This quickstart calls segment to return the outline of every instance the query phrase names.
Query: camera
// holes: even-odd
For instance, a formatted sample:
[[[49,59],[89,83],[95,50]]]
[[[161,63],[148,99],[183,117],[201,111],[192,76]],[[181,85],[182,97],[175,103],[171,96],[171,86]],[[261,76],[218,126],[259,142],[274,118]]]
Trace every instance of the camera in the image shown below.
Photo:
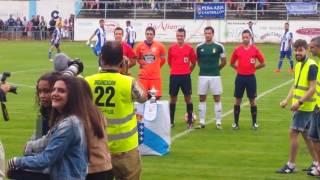
[[[68,68],[64,71],[62,71],[62,74],[65,75],[72,76],[76,76],[81,73],[83,72],[83,63],[79,60],[81,59],[77,58],[71,61],[69,61],[68,66]]]
[[[0,79],[1,83],[5,83],[6,79],[11,76],[11,73],[9,72],[2,72],[4,73],[0,74]],[[17,87],[12,85],[11,84],[9,92],[16,94],[17,94]]]
[[[5,102],[7,101],[6,98],[6,97],[5,93],[1,93],[0,96],[0,100],[1,108],[4,120],[7,121],[9,120],[9,116],[6,106]],[[2,72],[4,73],[0,74],[0,78],[1,84],[4,84],[5,83],[7,78],[11,76],[11,73],[9,72]],[[16,94],[17,94],[17,87],[12,85],[11,84],[9,91],[10,92]]]
[[[69,58],[66,54],[62,53],[58,53],[54,58],[53,65],[54,63],[54,70],[68,76],[76,76],[83,72],[83,68],[84,68],[83,64],[79,58],[73,59],[73,60]]]

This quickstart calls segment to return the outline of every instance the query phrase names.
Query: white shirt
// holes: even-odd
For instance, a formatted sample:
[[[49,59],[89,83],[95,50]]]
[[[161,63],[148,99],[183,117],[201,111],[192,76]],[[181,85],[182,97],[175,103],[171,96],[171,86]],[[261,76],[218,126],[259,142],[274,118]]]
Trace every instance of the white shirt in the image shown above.
[[[104,29],[100,27],[96,29],[95,34],[97,37],[96,46],[102,47],[105,43],[106,41],[106,33]]]
[[[292,49],[291,48],[291,44],[289,44],[290,40],[292,41],[293,37],[293,36],[292,32],[288,31],[286,33],[285,31],[281,38],[280,49],[280,51],[284,51]]]
[[[254,35],[252,27],[251,29],[249,28],[247,29],[250,31],[251,35],[250,44],[254,44]]]
[[[126,36],[128,39],[127,38],[127,43],[134,43],[136,38],[136,33],[133,27],[132,26],[128,26],[127,28],[126,26]]]

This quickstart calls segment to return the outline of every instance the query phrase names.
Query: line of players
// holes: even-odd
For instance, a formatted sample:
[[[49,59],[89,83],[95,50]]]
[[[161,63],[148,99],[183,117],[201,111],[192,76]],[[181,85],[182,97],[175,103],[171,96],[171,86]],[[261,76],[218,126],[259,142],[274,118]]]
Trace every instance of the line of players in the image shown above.
[[[209,90],[212,93],[215,104],[213,108],[215,112],[216,120],[216,127],[221,130],[222,108],[220,96],[222,93],[222,88],[220,72],[226,64],[226,57],[223,45],[217,42],[213,39],[214,33],[214,29],[209,26],[204,29],[205,42],[201,43],[196,47],[196,52],[189,43],[185,43],[186,31],[183,29],[178,29],[176,33],[177,43],[172,44],[168,51],[168,63],[170,67],[170,83],[169,87],[170,101],[170,115],[172,128],[174,125],[174,116],[178,92],[180,88],[184,94],[184,98],[186,103],[188,128],[191,128],[193,123],[193,105],[191,99],[192,90],[190,73],[191,74],[197,62],[200,69],[198,83],[200,125],[196,128],[205,128],[206,98]],[[287,97],[280,104],[281,107],[285,107],[290,99],[294,99],[291,108],[293,112],[292,124],[290,128],[290,149],[289,160],[277,173],[292,173],[296,171],[295,162],[298,146],[298,135],[302,134],[313,160],[312,164],[309,168],[305,169],[309,175],[320,176],[320,140],[320,115],[318,107],[314,110],[314,106],[319,106],[320,96],[320,83],[317,71],[317,63],[307,56],[308,46],[306,40],[298,40],[293,44],[297,62],[294,72],[293,66],[292,53],[293,37],[291,32],[289,32],[289,24],[285,22],[285,31],[281,39],[280,50],[280,58],[276,72],[280,72],[283,60],[286,55],[290,63],[289,73],[295,72],[295,82]],[[236,47],[233,52],[231,57],[230,64],[237,72],[234,94],[235,98],[234,111],[234,119],[233,128],[238,130],[239,126],[240,105],[245,89],[250,100],[253,130],[258,128],[257,119],[257,106],[255,101],[257,85],[255,77],[255,71],[265,66],[265,60],[262,54],[253,43],[252,30],[249,25],[249,29],[242,32],[242,44]],[[165,63],[165,58],[166,54],[163,44],[154,40],[155,34],[155,30],[151,27],[147,27],[145,32],[146,40],[137,45],[134,52],[132,48],[134,44],[131,40],[131,46],[124,42],[122,44],[124,51],[124,60],[128,61],[129,67],[133,67],[136,63],[137,58],[140,70],[138,80],[144,86],[146,90],[157,89],[157,98],[161,98],[161,68]],[[103,46],[105,39],[104,20],[100,20],[100,26],[95,32],[88,42],[88,45],[94,36],[98,36],[98,41],[93,49],[96,55],[99,55],[99,46]],[[310,50],[314,56],[320,57],[320,37],[312,39],[310,46]],[[123,35],[123,29],[119,27],[114,30],[115,41],[122,41]]]
[[[194,51],[191,45],[185,42],[186,30],[181,28],[177,30],[176,35],[177,42],[170,45],[168,52],[168,63],[170,67],[170,81],[169,85],[171,126],[174,127],[175,121],[174,119],[178,92],[180,88],[183,92],[187,110],[186,120],[189,128],[192,128],[194,119],[193,110],[193,104],[191,99],[192,89],[191,77],[190,75],[195,67],[196,63],[198,63],[200,70],[198,82],[198,92],[200,101],[199,106],[199,114],[200,124],[196,128],[200,129],[205,128],[206,110],[207,109],[206,100],[208,93],[212,94],[214,102],[214,108],[217,129],[222,129],[221,123],[222,121],[222,110],[221,95],[223,91],[220,73],[227,63],[224,46],[220,43],[214,40],[214,29],[210,26],[204,28],[205,42],[199,44]],[[245,90],[250,101],[252,118],[252,128],[258,129],[257,118],[257,107],[255,99],[257,92],[257,88],[255,76],[255,71],[265,66],[263,56],[259,49],[254,45],[250,43],[252,39],[250,30],[245,30],[242,34],[242,44],[236,48],[232,54],[230,64],[237,72],[234,95],[235,97],[233,130],[239,128],[240,105]],[[116,41],[121,41],[124,51],[124,62],[128,61],[129,67],[133,67],[137,62],[139,66],[138,80],[147,91],[153,89],[157,90],[156,96],[158,100],[162,95],[161,68],[166,63],[166,53],[164,45],[154,39],[156,33],[154,27],[147,27],[145,31],[145,40],[136,45],[135,51],[126,42],[122,42],[124,32],[122,28],[118,27],[114,29],[114,36]],[[86,45],[90,45],[93,37],[97,35],[97,41],[95,46],[91,46],[95,54],[99,56],[100,50],[106,39],[105,40],[104,20],[99,20],[100,26],[88,40]],[[129,21],[126,26],[132,28]]]
[[[196,54],[190,45],[184,42],[186,33],[184,29],[179,29],[176,34],[177,42],[169,48],[168,57],[168,63],[171,69],[169,93],[170,95],[170,114],[172,127],[174,124],[174,117],[178,92],[180,87],[183,92],[186,104],[188,128],[192,127],[193,121],[193,105],[191,99],[191,80],[190,75],[198,61],[200,69],[198,85],[198,92],[200,101],[199,106],[199,112],[200,124],[198,128],[205,128],[206,102],[206,97],[209,89],[211,91],[215,103],[214,108],[216,119],[216,127],[221,130],[222,108],[220,97],[223,90],[220,75],[220,71],[226,64],[226,58],[223,45],[213,40],[214,30],[211,26],[204,29],[205,38],[205,42],[198,45],[196,49]],[[124,50],[124,62],[127,62],[129,68],[133,67],[136,63],[136,57],[140,66],[139,78],[139,82],[142,83],[147,90],[154,88],[158,90],[157,97],[161,97],[161,78],[160,69],[165,62],[165,49],[162,43],[154,41],[155,31],[152,27],[148,27],[145,33],[147,39],[136,47],[137,57],[133,50],[136,34],[133,27],[131,25],[130,21],[126,21],[126,33],[125,42],[122,41],[124,33],[123,28],[117,27],[114,32],[114,39],[121,42]],[[245,89],[247,89],[247,95],[250,100],[252,119],[252,125],[254,129],[258,128],[258,124],[256,123],[257,109],[255,101],[256,93],[256,81],[254,76],[255,70],[255,59],[258,59],[262,67],[264,66],[264,59],[259,49],[256,54],[249,54],[253,57],[240,57],[250,61],[247,66],[242,64],[239,69],[235,84],[235,92],[234,121],[233,128],[238,130],[239,126],[240,103]],[[292,50],[291,49],[293,37],[291,32],[289,32],[289,24],[285,22],[285,32],[281,39],[280,56],[278,67],[274,72],[280,72],[283,60],[286,55],[290,61],[290,67],[289,72],[293,72]],[[104,20],[99,21],[100,26],[94,32],[87,42],[91,47],[95,55],[99,56],[102,47],[106,41],[106,33],[104,27]],[[51,51],[53,47],[57,47],[57,52],[60,52],[59,24],[53,34],[49,51],[49,58],[51,61]],[[231,67],[238,69],[235,65],[239,55],[233,53]],[[250,44],[253,44],[252,30],[252,23],[249,23]],[[242,54],[247,54],[245,50],[237,48],[236,52]],[[95,46],[91,45],[91,40],[96,36],[97,38]],[[252,83],[246,83],[247,78]],[[242,60],[238,62],[246,62]]]

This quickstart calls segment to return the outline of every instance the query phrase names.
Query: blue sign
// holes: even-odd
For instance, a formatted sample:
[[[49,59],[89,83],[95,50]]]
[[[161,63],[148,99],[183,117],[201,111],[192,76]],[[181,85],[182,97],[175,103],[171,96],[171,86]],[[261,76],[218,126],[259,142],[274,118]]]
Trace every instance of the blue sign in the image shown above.
[[[317,14],[317,3],[315,2],[294,2],[292,3],[286,3],[286,7],[288,14],[300,15],[307,14]]]
[[[202,3],[200,4],[196,4],[196,19],[205,19],[220,18],[224,18],[225,16],[225,4],[223,3]]]

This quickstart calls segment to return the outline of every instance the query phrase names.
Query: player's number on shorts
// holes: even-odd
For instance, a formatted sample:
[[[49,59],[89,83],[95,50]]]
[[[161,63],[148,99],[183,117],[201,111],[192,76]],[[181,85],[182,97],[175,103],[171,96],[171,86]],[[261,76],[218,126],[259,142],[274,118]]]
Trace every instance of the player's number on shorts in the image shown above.
[[[96,87],[94,92],[98,95],[95,101],[95,104],[98,106],[115,107],[115,103],[113,103],[111,102],[113,97],[114,97],[115,93],[115,91],[114,87],[110,86],[109,86],[105,88],[101,86],[98,86]],[[101,102],[101,100],[104,95],[108,95],[107,96],[105,103]]]

